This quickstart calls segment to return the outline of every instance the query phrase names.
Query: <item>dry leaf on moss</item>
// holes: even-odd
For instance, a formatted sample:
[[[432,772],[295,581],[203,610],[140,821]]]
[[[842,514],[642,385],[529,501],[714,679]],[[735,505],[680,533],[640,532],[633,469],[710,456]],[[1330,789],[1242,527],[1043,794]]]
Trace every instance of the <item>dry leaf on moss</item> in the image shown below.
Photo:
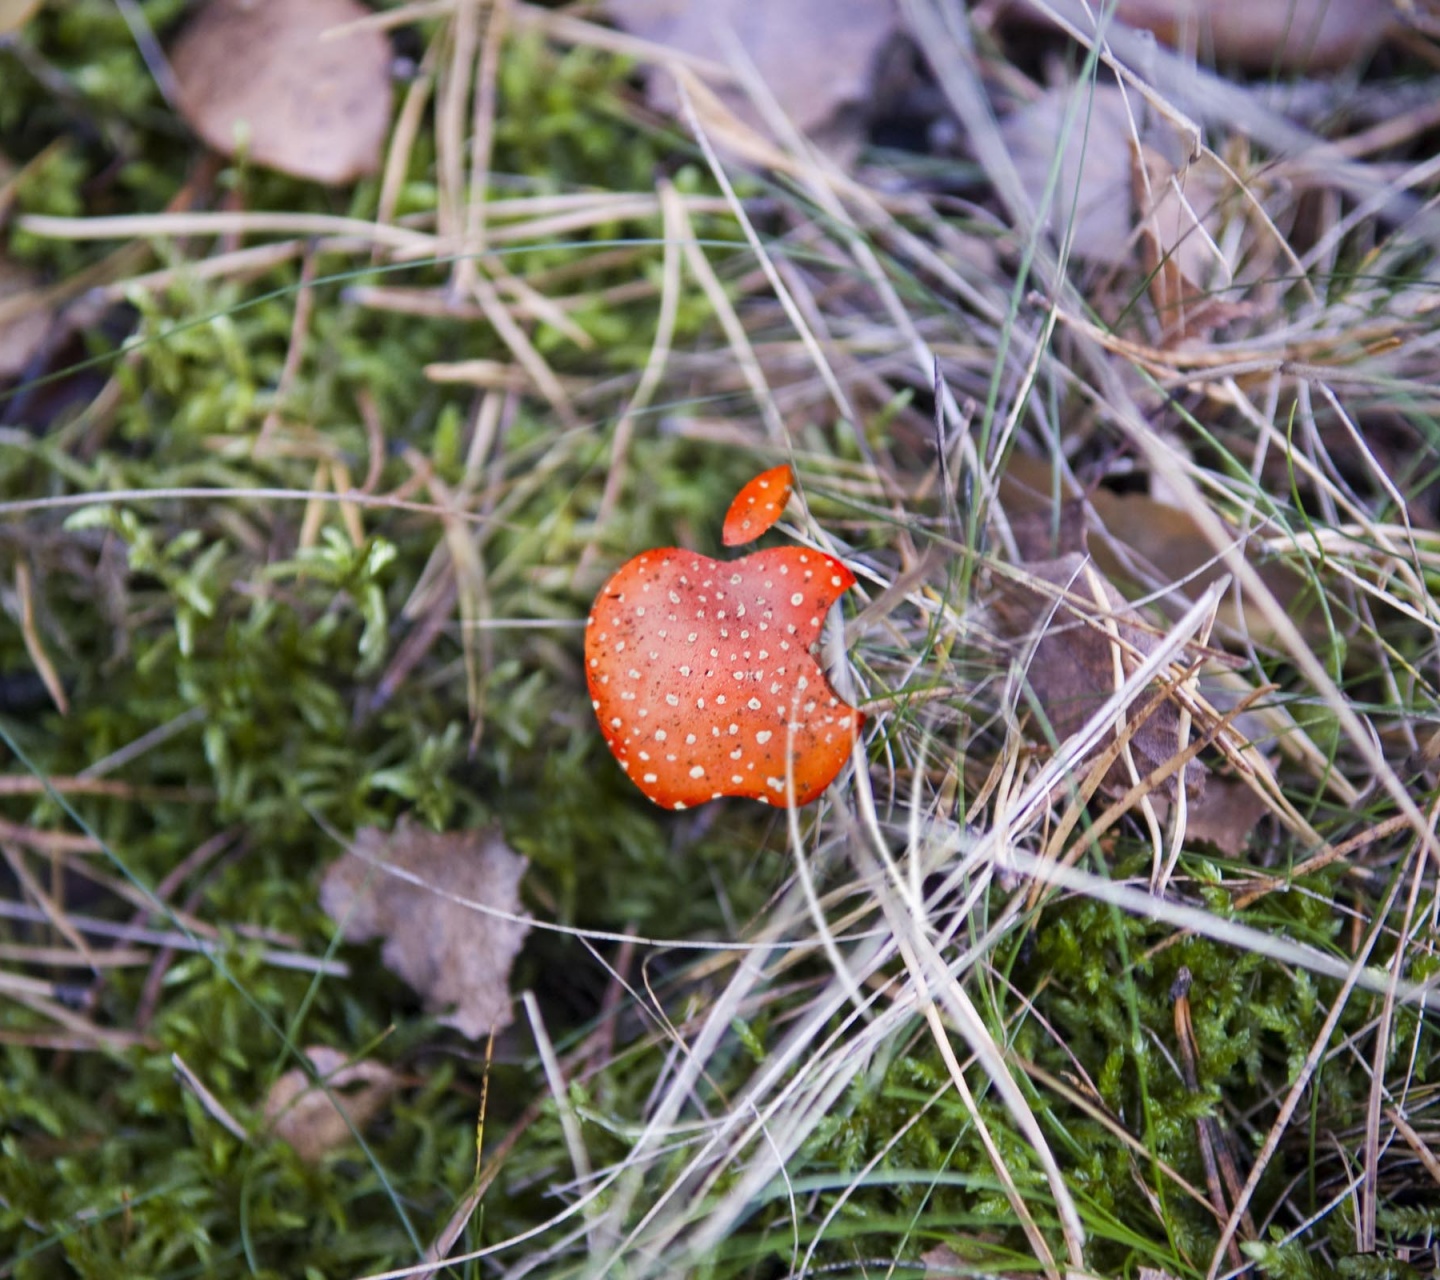
[[[396,1074],[379,1062],[363,1061],[347,1064],[346,1055],[332,1048],[317,1046],[304,1051],[326,1088],[313,1084],[305,1072],[298,1068],[285,1072],[273,1085],[265,1103],[265,1114],[272,1131],[290,1144],[305,1163],[316,1164],[323,1156],[352,1140],[352,1132],[363,1132],[399,1084]]]
[[[1075,553],[1022,566],[1031,581],[999,579],[994,611],[1002,627],[1009,635],[1036,641],[1024,678],[1057,741],[1062,743],[1081,728],[1117,688],[1115,657],[1117,650],[1127,677],[1157,645],[1153,633],[1141,626],[1136,612],[1083,554]],[[1164,699],[1150,710],[1128,741],[1141,778],[1172,760],[1179,749],[1179,712],[1172,700]],[[1131,781],[1122,757],[1111,766],[1102,787],[1115,796],[1128,791]],[[1204,788],[1205,768],[1193,759],[1183,768],[1187,793],[1198,797]],[[1143,694],[1131,706],[1131,715],[1142,713],[1150,699]],[[1116,739],[1112,729],[1091,752],[1096,755]],[[1123,645],[1117,646],[1105,624],[1112,619]]]
[[[702,57],[722,66],[734,66],[738,45],[787,118],[806,135],[823,140],[848,133],[858,134],[853,125],[870,100],[881,52],[897,28],[897,14],[891,0],[712,0],[681,4],[673,0],[608,0],[607,11],[614,22],[630,33],[679,52]],[[674,115],[679,104],[672,77],[664,69],[650,72],[646,94],[655,110]],[[753,126],[761,118],[743,87],[721,88],[720,96],[730,110]]]
[[[335,29],[367,16],[368,10],[351,0],[211,0],[183,32],[171,54],[182,116],[209,145],[226,156],[244,152],[253,163],[325,184],[345,184],[379,169],[390,118],[390,46],[384,34],[370,28],[335,34]]]
[[[454,1009],[440,1020],[474,1040],[511,1022],[510,968],[529,928],[525,921],[501,918],[471,904],[512,916],[520,915],[519,884],[527,863],[492,832],[434,833],[403,820],[391,834],[370,827],[357,832],[351,848],[327,868],[321,887],[321,904],[351,943],[383,938],[384,964],[420,994],[428,1011]]]
[[[51,312],[43,298],[40,283],[32,273],[0,256],[0,379],[20,376],[43,346],[50,326]]]

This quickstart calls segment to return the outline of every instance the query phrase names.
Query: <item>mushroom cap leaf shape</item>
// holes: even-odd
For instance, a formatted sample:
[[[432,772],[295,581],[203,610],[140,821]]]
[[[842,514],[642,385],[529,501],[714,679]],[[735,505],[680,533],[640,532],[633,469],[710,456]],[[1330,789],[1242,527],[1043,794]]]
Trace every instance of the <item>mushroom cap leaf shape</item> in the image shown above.
[[[678,811],[723,796],[744,796],[777,806],[808,804],[819,796],[843,767],[865,718],[836,694],[812,653],[827,611],[856,580],[845,564],[822,552],[782,546],[723,562],[678,547],[649,550],[625,563],[599,591],[587,623],[585,653],[591,700],[607,744],[625,772],[653,802]]]
[[[779,520],[793,488],[792,474],[789,465],[782,465],[759,474],[742,487],[727,512],[722,529],[722,542],[728,547],[743,545],[759,537]]]

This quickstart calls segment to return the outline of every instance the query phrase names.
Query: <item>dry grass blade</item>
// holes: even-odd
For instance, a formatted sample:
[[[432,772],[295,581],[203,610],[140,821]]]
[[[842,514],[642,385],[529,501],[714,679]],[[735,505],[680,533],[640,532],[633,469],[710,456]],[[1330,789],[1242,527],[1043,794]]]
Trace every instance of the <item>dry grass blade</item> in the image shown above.
[[[613,516],[627,480],[626,454],[635,426],[635,416],[649,406],[664,377],[673,341],[680,298],[680,257],[690,231],[683,205],[672,184],[663,180],[658,187],[663,219],[664,250],[660,307],[653,342],[638,384],[614,429],[605,483],[596,515],[597,528],[604,527]],[[593,561],[598,544],[591,540],[577,560],[575,578],[582,581]]]

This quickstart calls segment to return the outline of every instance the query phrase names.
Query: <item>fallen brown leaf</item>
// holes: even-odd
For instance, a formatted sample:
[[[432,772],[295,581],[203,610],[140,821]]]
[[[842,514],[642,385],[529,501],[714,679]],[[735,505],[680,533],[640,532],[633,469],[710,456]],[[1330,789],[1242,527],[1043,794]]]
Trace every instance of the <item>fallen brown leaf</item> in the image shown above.
[[[1088,551],[1085,503],[1079,499],[1066,499],[1053,509],[1045,505],[1016,502],[1014,511],[1007,500],[1007,515],[1021,562],[1043,561],[1076,552]],[[1048,495],[1037,495],[1042,503],[1048,503]],[[1002,477],[1002,495],[1007,492]]]
[[[1173,47],[1218,62],[1266,72],[1337,69],[1368,58],[1382,40],[1396,15],[1390,5],[1374,0],[1116,0],[1114,19],[1148,30]]]
[[[1057,741],[1061,743],[1077,731],[1116,690],[1116,651],[1126,676],[1157,646],[1154,635],[1140,624],[1139,615],[1083,554],[1071,553],[1051,560],[1028,563],[1022,567],[1029,580],[998,579],[994,610],[1003,629],[1014,637],[1035,640],[1025,680]],[[1179,711],[1169,699],[1160,701],[1134,730],[1128,742],[1141,778],[1170,761],[1179,751]],[[1113,795],[1124,794],[1132,785],[1122,757],[1109,769],[1102,789]],[[1203,790],[1206,770],[1194,759],[1183,768],[1187,794],[1198,797]],[[1091,752],[1092,757],[1116,740],[1113,728]],[[1118,646],[1105,624],[1112,620],[1121,642]],[[1144,695],[1132,705],[1132,714],[1147,704]]]
[[[1121,90],[1103,84],[1083,91],[1066,84],[1048,90],[1001,121],[1001,133],[1025,191],[1037,208],[1048,186],[1059,151],[1059,174],[1045,222],[1056,239],[1069,227],[1072,254],[1088,262],[1118,267],[1135,262],[1135,223],[1130,195],[1132,180],[1132,125]],[[1144,102],[1131,94],[1131,106],[1142,141],[1178,161],[1184,153],[1177,136],[1167,125],[1149,123]]]
[[[353,0],[211,0],[183,32],[171,53],[182,116],[212,148],[230,157],[242,151],[252,162],[320,183],[343,184],[379,169],[390,117],[390,46],[384,34],[369,27],[333,35],[334,29],[366,16],[368,11]]]
[[[999,490],[1023,561],[1043,560],[1075,551],[1089,552],[1104,576],[1122,582],[1135,581],[1146,588],[1182,582],[1190,599],[1229,572],[1189,512],[1139,492],[1118,493],[1099,486],[1086,495],[1091,514],[1088,524],[1082,501],[1073,496],[1062,499],[1058,526],[1051,513],[1051,470],[1049,462],[1014,450],[1007,461]],[[1274,561],[1256,564],[1260,576],[1277,601],[1303,625],[1312,625],[1315,611],[1303,601],[1304,580],[1286,565]],[[1243,613],[1236,608],[1234,593],[1227,593],[1219,608],[1219,621],[1263,640],[1273,631],[1264,615],[1245,598]]]
[[[383,938],[382,956],[386,965],[418,992],[431,1012],[454,1008],[440,1020],[473,1040],[510,1024],[509,970],[530,926],[525,921],[489,914],[484,908],[512,917],[521,913],[518,889],[527,861],[510,850],[495,832],[434,833],[403,820],[391,834],[372,827],[357,832],[351,848],[327,868],[321,887],[321,904],[351,943]]]
[[[1190,158],[1175,128],[1152,113],[1142,98],[1105,84],[1086,88],[1068,85],[1051,88],[1004,120],[1001,131],[1023,187],[1038,209],[1049,187],[1059,151],[1059,177],[1047,207],[1045,223],[1057,240],[1068,229],[1073,256],[1101,266],[1141,268],[1169,344],[1251,313],[1251,306],[1211,292],[1232,285],[1231,269],[1218,247],[1227,197],[1234,186],[1209,157]]]
[[[635,36],[728,67],[747,59],[788,119],[811,138],[845,131],[845,117],[859,115],[871,98],[880,52],[897,28],[897,14],[892,0],[709,0],[705,3],[677,3],[673,0],[607,0],[606,9],[615,23]],[[655,110],[674,115],[679,103],[672,76],[658,69],[647,79],[647,97]],[[734,86],[720,88],[720,96],[730,110],[753,126],[761,119],[747,91]]]
[[[1141,493],[1119,493],[1101,489],[1092,494],[1091,503],[1109,537],[1119,549],[1131,549],[1161,582],[1186,582],[1186,591],[1192,597],[1229,572],[1189,512]],[[1306,583],[1298,573],[1279,561],[1268,561],[1255,565],[1260,578],[1279,603],[1299,624],[1314,627],[1316,609],[1303,598]],[[1248,596],[1238,610],[1231,594],[1220,605],[1219,620],[1260,639],[1274,634],[1268,619]],[[1131,577],[1129,568],[1122,568],[1113,548],[1104,547],[1097,537],[1093,549],[1101,568],[1117,577]]]
[[[345,1054],[329,1047],[315,1046],[304,1051],[326,1088],[312,1084],[309,1076],[299,1068],[285,1072],[273,1085],[265,1103],[265,1114],[272,1131],[290,1144],[305,1163],[316,1164],[324,1155],[352,1141],[352,1132],[362,1132],[398,1086],[398,1076],[387,1067],[371,1060],[349,1063]]]
[[[1259,821],[1269,809],[1262,796],[1242,779],[1210,775],[1203,794],[1187,807],[1185,833],[1187,842],[1202,841],[1213,845],[1228,857],[1238,857],[1246,849]]]

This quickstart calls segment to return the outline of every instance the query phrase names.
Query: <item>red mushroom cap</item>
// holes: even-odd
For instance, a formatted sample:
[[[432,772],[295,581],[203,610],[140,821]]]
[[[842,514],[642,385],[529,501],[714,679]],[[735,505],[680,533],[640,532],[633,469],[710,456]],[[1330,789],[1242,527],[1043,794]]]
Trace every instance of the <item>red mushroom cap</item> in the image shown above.
[[[645,551],[622,566],[599,592],[588,620],[585,647],[587,677],[595,712],[609,747],[624,771],[650,799],[668,808],[683,809],[721,796],[740,795],[782,806],[788,804],[787,755],[793,776],[793,803],[805,805],[819,796],[843,767],[863,722],[863,714],[839,699],[811,652],[827,611],[856,580],[845,564],[819,551],[786,547],[761,551],[727,564],[677,547]]]
[[[727,511],[722,530],[722,540],[725,546],[737,546],[753,541],[774,525],[781,515],[793,489],[793,477],[789,465],[783,465],[768,470],[753,478],[740,490]]]

